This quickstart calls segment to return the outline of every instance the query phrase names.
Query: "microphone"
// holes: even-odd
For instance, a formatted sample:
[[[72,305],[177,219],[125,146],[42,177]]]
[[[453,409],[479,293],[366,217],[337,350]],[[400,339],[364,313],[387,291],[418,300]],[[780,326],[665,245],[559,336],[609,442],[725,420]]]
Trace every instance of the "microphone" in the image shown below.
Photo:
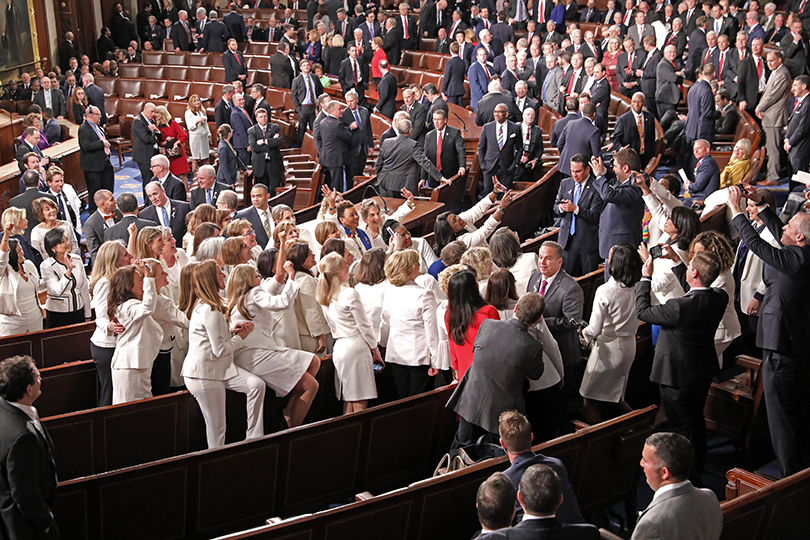
[[[383,212],[387,213],[391,212],[387,206],[387,203],[384,197],[382,197],[375,183],[369,182],[364,189],[363,194],[363,198],[364,200],[368,189],[371,188],[374,192],[381,200],[383,203]]]
[[[459,120],[462,124],[462,130],[463,132],[467,132],[466,124],[462,117],[456,113],[457,112],[451,110],[450,112],[452,112],[456,118],[460,119]]]

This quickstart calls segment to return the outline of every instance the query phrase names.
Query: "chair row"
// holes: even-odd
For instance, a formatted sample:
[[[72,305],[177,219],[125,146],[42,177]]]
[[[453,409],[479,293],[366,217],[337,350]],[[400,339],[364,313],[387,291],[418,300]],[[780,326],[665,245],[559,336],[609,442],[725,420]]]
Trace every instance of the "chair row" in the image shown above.
[[[121,64],[118,70],[118,76],[124,78],[137,78],[146,77],[154,79],[170,79],[196,81],[207,81],[225,83],[225,72],[224,67],[198,66],[174,66],[166,65],[162,66],[133,64]]]
[[[176,52],[174,51],[144,51],[142,58],[142,65],[146,66],[165,67],[222,67],[221,53]],[[245,59],[249,68],[254,69],[267,69],[269,65],[269,57],[276,52],[274,50],[268,54],[260,52],[255,52],[245,53]],[[258,47],[258,51],[262,51],[263,47]],[[131,64],[124,64],[125,67]]]
[[[404,67],[417,68],[440,73],[444,73],[446,63],[452,57],[449,55],[427,52],[404,50],[402,53],[399,66]]]
[[[221,97],[224,83],[176,80],[172,76],[172,80],[149,78],[100,78],[96,82],[103,90],[107,99],[116,97],[128,99],[137,98],[142,98],[150,100],[165,99],[175,102],[187,101],[191,95],[198,95],[206,106],[214,106]]]

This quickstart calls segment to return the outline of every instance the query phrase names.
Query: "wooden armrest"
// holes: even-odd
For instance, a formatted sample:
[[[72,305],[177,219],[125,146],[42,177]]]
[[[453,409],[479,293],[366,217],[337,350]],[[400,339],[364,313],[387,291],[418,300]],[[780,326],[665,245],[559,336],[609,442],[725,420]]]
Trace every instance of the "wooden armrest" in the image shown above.
[[[600,538],[603,540],[621,540],[623,539],[619,536],[603,528],[599,529]]]
[[[590,427],[590,425],[584,422],[577,420],[573,420],[572,419],[571,424],[575,431],[579,431]]]
[[[368,491],[364,491],[366,492],[359,493],[355,495],[355,502],[361,502],[367,500],[368,500],[374,497],[375,496]]]
[[[736,360],[736,364],[747,369],[751,369],[759,371],[761,367],[762,360],[746,355],[739,355]]]

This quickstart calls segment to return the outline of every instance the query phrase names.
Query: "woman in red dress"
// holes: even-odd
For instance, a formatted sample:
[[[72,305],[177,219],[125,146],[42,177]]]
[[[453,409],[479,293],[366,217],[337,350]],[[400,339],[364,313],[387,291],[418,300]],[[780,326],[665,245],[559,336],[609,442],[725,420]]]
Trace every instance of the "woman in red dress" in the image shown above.
[[[382,77],[382,73],[379,67],[379,62],[382,60],[387,60],[387,56],[383,48],[383,41],[381,37],[377,36],[371,41],[371,47],[373,52],[373,56],[371,62],[371,75],[374,80],[378,80]]]
[[[619,92],[619,86],[616,74],[616,66],[618,57],[623,51],[621,40],[620,37],[612,36],[608,42],[607,50],[603,56],[602,63],[606,69],[607,76],[612,92]]]
[[[182,127],[173,119],[165,106],[158,106],[156,109],[156,120],[161,132],[163,146],[170,163],[170,172],[176,176],[181,177],[187,186],[188,184],[187,174],[190,170],[185,146],[188,141],[188,135]]]
[[[451,362],[456,380],[460,380],[473,362],[473,347],[477,333],[482,323],[486,319],[500,320],[499,312],[496,308],[486,303],[480,293],[475,271],[466,269],[457,272],[451,277],[447,288],[448,306],[444,321],[447,329],[451,356]]]

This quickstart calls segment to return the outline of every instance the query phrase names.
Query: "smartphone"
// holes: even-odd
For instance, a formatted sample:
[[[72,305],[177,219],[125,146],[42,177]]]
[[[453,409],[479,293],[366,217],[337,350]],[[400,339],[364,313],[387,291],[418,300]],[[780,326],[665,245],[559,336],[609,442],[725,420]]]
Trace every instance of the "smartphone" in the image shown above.
[[[377,373],[381,372],[384,366],[382,364],[378,363],[375,362],[373,365],[373,369],[375,373]]]
[[[386,229],[389,234],[391,238],[394,238],[395,234],[393,230],[389,227],[386,227]]]
[[[663,250],[662,246],[658,245],[655,245],[649,249],[650,256],[654,259],[656,259],[662,256],[663,254]]]

